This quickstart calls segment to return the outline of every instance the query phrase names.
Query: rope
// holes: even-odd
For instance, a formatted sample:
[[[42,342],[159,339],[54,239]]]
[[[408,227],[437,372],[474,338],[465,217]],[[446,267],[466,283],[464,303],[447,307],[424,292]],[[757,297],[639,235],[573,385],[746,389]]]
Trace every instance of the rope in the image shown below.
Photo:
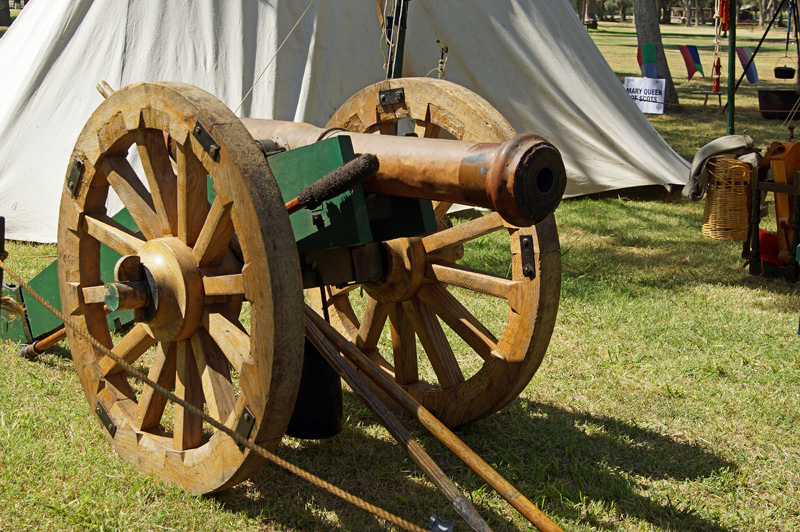
[[[247,92],[242,100],[233,112],[236,114],[253,90],[255,86],[263,76],[266,71],[272,63],[282,48],[304,17],[312,5],[314,4],[315,0],[311,0],[304,12],[301,15],[295,24],[286,36],[265,67]]]
[[[383,7],[383,13],[380,21],[381,31],[379,47],[384,59],[383,70],[387,68],[389,59],[387,54],[391,48],[391,43],[387,33],[387,24],[385,23],[387,16],[387,9],[392,2],[386,0]],[[380,10],[380,3],[376,0],[376,5]],[[385,53],[383,46],[385,43],[387,47],[387,51]]]
[[[34,290],[14,271],[8,268],[4,261],[0,260],[0,268],[6,272],[23,288],[50,312],[64,322],[65,326],[86,339],[97,349],[120,365],[129,375],[149,386],[164,397],[188,410],[194,415],[231,437],[237,444],[247,448],[273,463],[309,482],[354,505],[406,530],[417,532],[426,532],[426,530],[360,498],[290,463],[251,441],[244,438],[231,429],[152,380],[137,370],[98,341],[91,334],[54,307]]]
[[[793,120],[796,114],[800,108],[800,97],[795,102],[790,112],[780,126],[783,128],[787,126],[789,122]]]

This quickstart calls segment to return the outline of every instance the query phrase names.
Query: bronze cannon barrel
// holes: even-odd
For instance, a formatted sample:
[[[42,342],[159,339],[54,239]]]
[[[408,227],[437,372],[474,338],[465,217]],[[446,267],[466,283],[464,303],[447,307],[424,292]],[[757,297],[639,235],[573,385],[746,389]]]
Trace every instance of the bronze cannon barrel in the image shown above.
[[[553,145],[537,135],[519,135],[504,143],[481,143],[453,140],[352,133],[337,128],[325,129],[303,123],[258,119],[241,119],[249,132],[269,150],[277,148],[293,149],[338,135],[350,135],[355,153],[374,153],[380,161],[380,171],[362,185],[364,190],[378,193],[467,204],[495,210],[508,222],[518,226],[527,226],[537,223],[553,212],[560,202],[566,185],[566,174],[560,153]]]

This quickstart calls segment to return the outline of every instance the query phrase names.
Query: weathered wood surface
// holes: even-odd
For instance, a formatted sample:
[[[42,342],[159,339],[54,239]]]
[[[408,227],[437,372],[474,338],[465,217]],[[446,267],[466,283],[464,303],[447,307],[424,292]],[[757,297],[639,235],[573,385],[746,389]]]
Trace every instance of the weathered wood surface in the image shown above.
[[[457,427],[497,411],[519,395],[536,372],[547,349],[554,326],[560,293],[560,247],[553,215],[533,227],[516,227],[504,222],[497,214],[490,214],[418,239],[400,239],[388,243],[392,259],[392,270],[383,286],[365,287],[369,295],[364,313],[358,317],[351,304],[352,291],[328,288],[327,304],[331,307],[332,321],[340,331],[374,361],[392,378],[448,426]],[[354,132],[392,134],[399,119],[410,119],[418,136],[450,138],[480,142],[504,142],[516,134],[511,126],[487,101],[457,84],[427,78],[406,78],[379,82],[358,92],[335,113],[326,127],[341,127]],[[508,234],[512,278],[507,279],[452,263],[461,245],[496,231]],[[447,287],[456,286],[497,298],[508,318],[497,339]],[[470,346],[480,368],[467,376],[443,333],[440,319]],[[524,276],[520,252],[520,236],[532,236],[535,277]],[[405,102],[387,107],[379,104],[380,90],[404,88]],[[434,368],[435,382],[421,381],[422,356]],[[390,330],[392,349],[381,352],[377,341],[386,326]],[[436,216],[442,218],[450,204],[434,204]],[[317,306],[320,300],[310,293]],[[423,349],[418,353],[417,338]]]
[[[231,427],[236,427],[245,406],[256,416],[249,438],[271,450],[275,449],[289,421],[299,383],[303,346],[302,293],[297,253],[283,201],[262,154],[240,122],[221,102],[198,88],[176,83],[139,83],[110,94],[90,118],[73,150],[84,166],[75,196],[64,188],[59,223],[59,280],[63,308],[94,336],[128,362],[144,365],[151,378]],[[167,408],[166,401],[149,387],[132,386],[119,365],[96,351],[87,341],[70,331],[68,338],[82,386],[93,411],[100,401],[118,429],[113,437],[106,431],[106,437],[120,455],[144,473],[158,475],[196,493],[206,493],[232,486],[250,476],[262,463],[250,450],[240,450],[230,437],[207,426],[182,407]],[[105,319],[103,283],[100,278],[100,242],[127,256],[116,274],[128,282],[137,257],[150,273],[148,281],[158,300],[120,340],[113,341]],[[107,216],[105,203],[113,189],[139,226],[139,233],[125,229]],[[217,161],[209,155],[191,132],[198,121],[220,145]],[[125,159],[130,150],[138,150],[144,173],[139,176]],[[233,260],[227,248],[236,232],[245,264]],[[249,329],[238,319],[243,298],[251,302]],[[217,197],[210,206],[206,195],[207,175],[212,178]],[[140,306],[138,298],[121,306]]]

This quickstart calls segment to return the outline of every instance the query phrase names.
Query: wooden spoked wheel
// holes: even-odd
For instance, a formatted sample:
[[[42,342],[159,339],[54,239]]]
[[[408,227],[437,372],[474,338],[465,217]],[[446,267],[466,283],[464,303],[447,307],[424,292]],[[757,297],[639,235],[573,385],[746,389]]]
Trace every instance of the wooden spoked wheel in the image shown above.
[[[101,343],[183,399],[267,449],[276,448],[289,422],[298,387],[302,362],[302,291],[296,248],[283,201],[262,153],[239,120],[217,99],[198,88],[178,83],[139,83],[120,90],[102,103],[84,127],[73,152],[83,171],[74,193],[65,186],[61,205],[58,243],[61,307]],[[116,451],[140,470],[172,481],[195,493],[207,493],[229,487],[247,478],[262,464],[259,457],[178,405],[171,405],[151,388],[128,377],[121,367],[72,330],[68,331],[70,347],[87,400],[106,428],[109,421],[115,428],[104,432]],[[118,339],[112,336],[105,318],[100,271],[101,243],[123,255],[115,270],[116,281],[137,281],[147,294],[147,306],[136,310],[136,324]],[[120,198],[139,230],[129,230],[108,217],[106,204],[111,190]],[[137,171],[127,160],[137,151],[142,167]],[[209,202],[209,182],[213,182],[214,200]],[[240,311],[245,300],[250,320]]]
[[[463,425],[497,411],[520,394],[536,372],[546,351],[554,326],[560,293],[560,251],[555,221],[552,215],[533,227],[511,227],[495,213],[472,219],[454,227],[443,221],[450,204],[439,204],[435,205],[440,231],[421,238],[398,239],[386,243],[391,266],[386,281],[378,285],[365,285],[362,290],[327,288],[333,324],[428,409],[450,427]],[[425,78],[407,78],[379,82],[357,93],[334,114],[327,127],[341,127],[351,131],[394,134],[398,120],[410,119],[419,137],[440,137],[444,132],[457,139],[484,142],[502,142],[514,136],[514,129],[489,103],[467,89],[453,83]],[[493,249],[506,242],[508,254],[503,262],[510,270],[491,272],[457,263],[462,245],[470,253],[481,254],[480,248]],[[390,106],[380,105],[381,91],[401,88],[404,92],[404,102]],[[488,324],[500,315],[500,325]],[[418,353],[418,342],[425,354]]]

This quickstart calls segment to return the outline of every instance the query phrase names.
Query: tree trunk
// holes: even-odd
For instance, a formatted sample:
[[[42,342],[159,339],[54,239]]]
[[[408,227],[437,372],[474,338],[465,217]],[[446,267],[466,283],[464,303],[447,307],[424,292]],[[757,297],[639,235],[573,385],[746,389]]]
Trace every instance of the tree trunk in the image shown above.
[[[583,0],[570,0],[573,5],[581,21],[583,21],[583,18],[585,10],[585,1]]]
[[[596,0],[586,0],[585,4],[586,8],[585,7],[584,25],[589,28],[597,29]]]
[[[700,19],[702,15],[702,9],[700,5],[699,0],[695,0],[694,2],[695,8],[695,21],[694,25],[699,27],[700,23]]]
[[[665,98],[665,103],[675,104],[679,103],[678,95],[674,85],[664,51],[658,20],[658,13],[656,9],[656,0],[634,0],[633,5],[638,44],[641,46],[645,44],[656,44],[657,54],[657,67],[659,76],[665,79],[666,83]]]
[[[0,26],[10,26],[11,22],[11,17],[9,5],[8,0],[0,0]]]
[[[661,24],[671,24],[671,12],[672,0],[659,0],[659,6],[658,4],[659,13],[661,14],[660,21]]]

